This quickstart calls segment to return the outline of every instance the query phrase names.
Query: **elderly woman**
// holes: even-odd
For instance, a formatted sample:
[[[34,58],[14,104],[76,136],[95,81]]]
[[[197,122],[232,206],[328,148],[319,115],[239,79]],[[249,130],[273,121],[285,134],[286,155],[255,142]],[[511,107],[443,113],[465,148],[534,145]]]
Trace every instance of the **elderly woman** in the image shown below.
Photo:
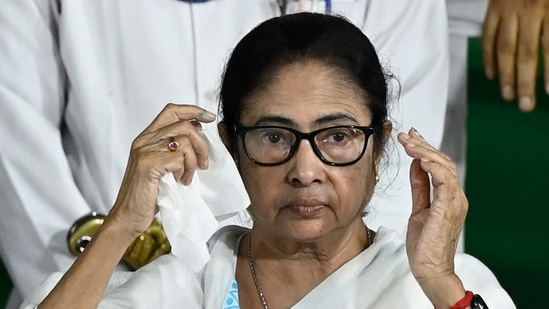
[[[132,274],[127,284],[106,288],[117,264],[132,241],[149,227],[157,211],[156,201],[160,179],[170,171],[182,184],[191,184],[195,169],[208,169],[208,146],[200,133],[201,123],[214,122],[215,115],[196,106],[168,105],[134,141],[126,173],[117,201],[94,239],[39,307],[44,308],[94,308],[99,305],[107,307],[131,303],[133,307],[149,307],[146,299],[154,298],[157,308],[393,308],[485,308],[514,308],[513,303],[489,270],[473,257],[455,254],[457,241],[468,209],[467,199],[459,185],[455,164],[445,155],[430,146],[416,130],[398,134],[398,141],[414,159],[410,169],[413,203],[405,244],[389,229],[370,230],[363,221],[378,178],[378,170],[393,127],[388,120],[388,81],[372,45],[360,30],[342,18],[310,13],[302,13],[267,20],[238,42],[227,65],[222,84],[220,135],[233,157],[251,200],[249,211],[254,223],[252,229],[230,226],[219,230],[209,241],[211,259],[202,271],[194,274],[172,256],[165,256]]]

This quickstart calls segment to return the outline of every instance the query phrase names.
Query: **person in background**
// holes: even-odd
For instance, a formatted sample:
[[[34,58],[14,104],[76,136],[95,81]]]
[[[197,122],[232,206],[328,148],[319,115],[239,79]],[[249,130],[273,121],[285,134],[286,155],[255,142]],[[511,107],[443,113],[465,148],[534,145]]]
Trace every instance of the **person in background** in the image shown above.
[[[244,33],[265,19],[302,10],[325,12],[322,0],[317,8],[303,7],[296,1],[256,0],[213,0],[200,2],[168,0],[72,1],[41,0],[27,1],[3,1],[0,13],[0,193],[3,213],[0,223],[0,253],[15,287],[9,307],[13,308],[51,272],[67,269],[74,261],[66,246],[66,234],[76,220],[92,212],[108,213],[116,198],[118,185],[122,179],[131,141],[149,121],[150,115],[157,114],[167,102],[184,102],[215,111],[219,78],[227,53]],[[333,0],[330,12],[346,16],[372,39],[383,62],[388,64],[400,81],[400,101],[391,108],[394,128],[415,126],[436,147],[440,146],[447,95],[448,60],[446,7],[442,1],[362,0],[355,1]],[[371,229],[383,225],[399,230],[403,235],[410,211],[411,195],[407,178],[410,159],[400,147],[390,148],[391,165],[380,171],[379,193],[374,195],[367,220]]]
[[[517,101],[519,110],[523,112],[533,112],[539,100],[535,91],[541,54],[545,59],[549,54],[549,45],[543,35],[549,28],[546,20],[549,13],[549,1],[545,0],[534,1],[522,0],[447,0],[450,36],[450,82],[443,142],[440,148],[456,161],[462,183],[466,179],[467,123],[467,55],[469,38],[482,37],[484,66],[487,78],[492,79],[499,78],[501,95],[505,101]],[[544,71],[546,93],[549,93],[549,66],[545,60]]]
[[[200,132],[202,123],[214,122],[214,114],[195,106],[169,104],[133,142],[127,169],[114,207],[90,245],[40,304],[40,308],[93,308],[113,305],[136,308],[335,308],[514,308],[513,303],[489,270],[477,260],[465,254],[455,256],[458,238],[469,206],[459,183],[455,164],[444,154],[435,149],[413,128],[397,137],[400,144],[413,159],[409,175],[412,186],[413,203],[405,243],[392,231],[383,227],[372,231],[363,220],[376,185],[377,171],[393,126],[388,118],[389,80],[372,44],[359,28],[342,18],[322,14],[300,13],[267,20],[252,30],[237,44],[227,64],[222,82],[219,133],[235,161],[251,200],[248,210],[253,221],[252,229],[232,226],[223,227],[209,242],[211,257],[204,270],[194,273],[172,255],[164,256],[136,272],[129,279],[133,288],[122,285],[104,293],[116,265],[128,244],[149,226],[154,217],[160,178],[169,173],[183,184],[190,185],[195,168],[208,168],[208,150]],[[144,192],[138,198],[131,192]]]

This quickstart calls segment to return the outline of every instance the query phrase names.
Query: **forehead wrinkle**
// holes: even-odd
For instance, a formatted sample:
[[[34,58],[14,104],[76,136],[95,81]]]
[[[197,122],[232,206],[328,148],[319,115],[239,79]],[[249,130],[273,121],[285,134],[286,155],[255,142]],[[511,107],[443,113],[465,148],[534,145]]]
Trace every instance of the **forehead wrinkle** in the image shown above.
[[[314,124],[315,126],[319,126],[330,123],[336,121],[344,120],[352,122],[358,125],[358,121],[353,116],[346,113],[337,112],[335,113],[331,113],[327,115],[322,116],[315,120]]]
[[[259,125],[263,125],[275,123],[276,124],[284,125],[292,127],[296,127],[297,125],[291,118],[281,115],[273,114],[271,115],[267,115],[263,116],[256,121],[254,125],[258,126]]]
[[[354,117],[346,113],[335,112],[325,115],[320,116],[319,118],[315,119],[313,123],[313,127],[318,127],[339,121],[343,121],[344,123],[359,124],[358,120]],[[254,126],[257,126],[273,124],[295,128],[299,127],[298,123],[290,118],[283,115],[275,115],[266,115],[257,120],[254,124]]]

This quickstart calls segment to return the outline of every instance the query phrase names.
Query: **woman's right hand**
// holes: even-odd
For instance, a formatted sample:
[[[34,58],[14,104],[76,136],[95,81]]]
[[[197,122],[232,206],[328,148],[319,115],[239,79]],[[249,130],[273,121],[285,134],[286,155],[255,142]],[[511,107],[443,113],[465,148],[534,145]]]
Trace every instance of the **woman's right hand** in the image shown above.
[[[215,115],[197,106],[168,104],[154,120],[133,142],[126,170],[116,202],[100,228],[86,248],[40,305],[39,308],[97,308],[108,282],[129,245],[140,235],[148,229],[157,211],[156,203],[159,181],[166,174],[172,171],[176,179],[185,184],[190,184],[196,168],[208,168],[208,148],[206,142],[200,133],[201,129],[201,122],[211,122],[215,120]],[[167,146],[172,141],[178,143],[178,147],[171,149]]]
[[[114,220],[124,228],[132,237],[136,237],[145,231],[150,225],[157,211],[156,201],[158,193],[159,180],[166,174],[172,172],[176,179],[186,185],[190,184],[196,168],[206,169],[208,165],[208,148],[206,142],[200,133],[202,128],[200,122],[211,122],[215,120],[215,114],[194,105],[180,105],[169,103],[146,129],[133,141],[129,158],[125,173],[117,199],[106,220]],[[173,150],[167,146],[172,142],[177,142],[178,146]]]

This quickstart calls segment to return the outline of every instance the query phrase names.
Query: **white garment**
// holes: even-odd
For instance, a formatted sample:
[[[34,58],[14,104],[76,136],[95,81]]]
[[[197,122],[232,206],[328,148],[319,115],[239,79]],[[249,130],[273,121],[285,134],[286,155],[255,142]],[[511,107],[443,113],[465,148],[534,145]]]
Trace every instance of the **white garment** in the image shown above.
[[[279,14],[276,0],[213,0],[205,3],[191,4],[173,0],[117,0],[69,1],[43,0],[23,1],[2,1],[0,14],[0,192],[3,213],[0,217],[0,253],[16,288],[26,297],[50,272],[64,270],[73,262],[65,243],[67,231],[76,219],[92,211],[106,213],[114,202],[121,181],[132,140],[154,118],[167,102],[191,103],[216,111],[216,94],[224,61],[239,38],[262,20]],[[446,9],[444,1],[432,0],[338,0],[333,0],[333,12],[345,14],[369,35],[385,64],[400,80],[401,96],[392,113],[396,126],[405,130],[414,125],[435,147],[440,146],[447,93],[448,62]],[[389,154],[391,172],[382,176],[368,224],[373,228],[382,225],[403,231],[411,208],[408,172],[409,159],[399,147]],[[59,18],[50,5],[61,1]]]
[[[467,93],[468,45],[468,41],[470,37],[477,37],[481,35],[481,30],[488,3],[488,0],[447,0],[449,32],[450,68],[448,98],[446,113],[443,139],[440,148],[440,150],[450,156],[456,164],[461,185],[465,188],[466,172],[467,142],[467,125],[468,103]],[[464,252],[464,233],[463,230],[458,245],[458,252]]]
[[[373,243],[370,247],[348,262],[321,283],[295,305],[291,309],[330,308],[354,309],[361,308],[390,308],[399,309],[426,308],[433,309],[432,305],[411,273],[404,244],[398,232],[380,226]],[[231,227],[220,231],[211,241],[216,244],[211,249],[211,259],[206,268],[204,275],[204,309],[220,309],[235,273],[239,238],[247,230]],[[501,287],[493,273],[477,259],[461,252],[455,256],[455,270],[466,288],[482,296],[489,308],[507,309],[516,307],[507,292]]]
[[[176,308],[193,308],[218,309],[223,308],[223,302],[235,274],[239,240],[247,230],[243,228],[230,226],[222,229],[211,239],[211,258],[202,274],[191,274],[182,263],[172,255],[164,256],[139,270],[130,276],[126,272],[115,273],[99,308],[157,308],[161,309]],[[410,271],[404,244],[396,232],[380,227],[372,245],[333,273],[296,304],[291,309],[330,308],[354,309],[363,308],[384,308],[405,309],[420,308],[431,309],[433,306],[423,292]],[[458,254],[455,259],[456,272],[466,288],[482,296],[489,308],[507,309],[516,308],[511,299],[488,268],[475,258],[465,254]],[[22,308],[32,308],[41,301],[62,275],[57,273],[49,279],[25,304]],[[202,281],[204,288],[199,287]]]
[[[460,35],[466,37],[479,37],[482,32],[482,25],[485,17],[489,2],[489,0],[447,0],[447,4],[449,24],[449,30],[452,35]]]
[[[467,131],[467,114],[468,106],[467,93],[468,43],[469,38],[481,36],[482,26],[488,5],[488,0],[447,0],[450,39],[449,43],[450,53],[450,73],[448,99],[448,103],[445,120],[444,136],[442,141],[441,150],[450,156],[456,163],[461,181],[464,186],[466,175]]]

